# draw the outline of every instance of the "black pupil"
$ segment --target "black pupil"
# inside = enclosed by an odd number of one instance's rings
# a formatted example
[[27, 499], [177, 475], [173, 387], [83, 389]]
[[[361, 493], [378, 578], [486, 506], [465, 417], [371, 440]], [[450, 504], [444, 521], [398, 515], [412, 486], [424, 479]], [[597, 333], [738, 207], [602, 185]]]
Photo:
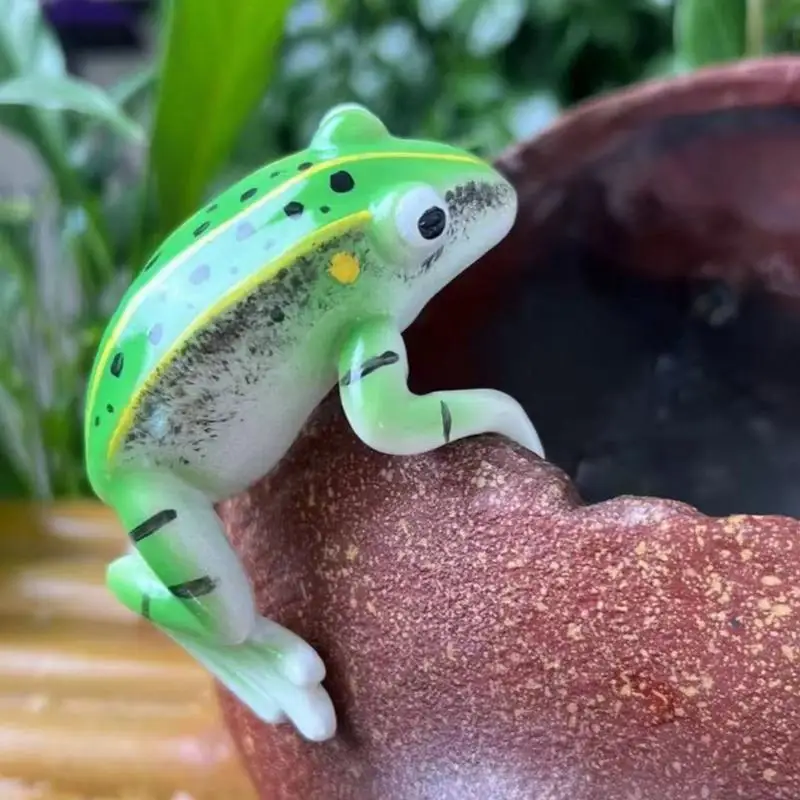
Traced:
[[440, 236], [444, 232], [446, 221], [446, 213], [442, 208], [434, 206], [426, 210], [419, 219], [418, 224], [419, 231], [422, 237], [427, 240], [431, 240]]

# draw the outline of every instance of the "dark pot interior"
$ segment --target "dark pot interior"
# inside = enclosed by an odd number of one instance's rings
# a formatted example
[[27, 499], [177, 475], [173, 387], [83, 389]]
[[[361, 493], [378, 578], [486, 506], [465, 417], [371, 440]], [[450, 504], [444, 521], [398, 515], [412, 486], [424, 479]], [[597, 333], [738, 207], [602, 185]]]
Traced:
[[[512, 393], [526, 406], [539, 430], [549, 459], [569, 473], [584, 499], [590, 503], [622, 494], [650, 495], [683, 500], [712, 515], [739, 513], [800, 515], [800, 493], [793, 487], [800, 470], [800, 371], [794, 366], [800, 354], [800, 193], [800, 105], [764, 106], [754, 84], [746, 86], [738, 107], [680, 111], [682, 84], [671, 84], [663, 115], [639, 94], [621, 97], [615, 116], [599, 103], [500, 163], [519, 188], [522, 210], [515, 231], [496, 256], [476, 266], [430, 307], [431, 326], [449, 317], [450, 334], [435, 330], [450, 366], [420, 368], [423, 388], [442, 382], [490, 385]], [[412, 345], [427, 338], [425, 318], [411, 335]], [[702, 80], [682, 90], [693, 98], [702, 93]]]
[[514, 394], [526, 407], [539, 428], [549, 459], [567, 471], [587, 503], [623, 494], [649, 495], [683, 500], [712, 515], [743, 513], [800, 515], [800, 497], [795, 488], [800, 469], [800, 380], [792, 365], [800, 352], [800, 319], [763, 292], [753, 291], [740, 295], [721, 281], [684, 280], [667, 283], [621, 274], [615, 265], [574, 245], [568, 245], [526, 280], [524, 291], [505, 308], [504, 314], [488, 323], [479, 344], [484, 381]]

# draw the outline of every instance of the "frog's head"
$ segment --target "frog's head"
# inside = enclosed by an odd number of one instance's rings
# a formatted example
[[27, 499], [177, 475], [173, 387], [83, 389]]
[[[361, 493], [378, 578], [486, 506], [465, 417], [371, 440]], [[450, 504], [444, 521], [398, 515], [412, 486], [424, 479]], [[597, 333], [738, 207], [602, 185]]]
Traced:
[[459, 274], [502, 240], [513, 225], [517, 209], [516, 193], [510, 183], [489, 164], [465, 150], [436, 142], [393, 137], [376, 116], [358, 104], [343, 104], [332, 109], [322, 120], [312, 143], [313, 149], [326, 153], [328, 157], [352, 159], [350, 169], [360, 192], [359, 205], [372, 214], [368, 232], [375, 252], [393, 274], [390, 306], [403, 328], [411, 323], [430, 299]]

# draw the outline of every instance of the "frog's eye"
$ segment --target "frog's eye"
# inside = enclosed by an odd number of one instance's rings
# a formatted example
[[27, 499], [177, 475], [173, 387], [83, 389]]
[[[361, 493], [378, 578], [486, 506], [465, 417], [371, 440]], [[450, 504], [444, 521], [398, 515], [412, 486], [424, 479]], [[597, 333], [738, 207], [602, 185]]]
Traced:
[[447, 203], [430, 187], [420, 187], [412, 190], [402, 196], [396, 206], [395, 217], [398, 232], [407, 243], [416, 248], [429, 249], [439, 240], [446, 230], [448, 222]]

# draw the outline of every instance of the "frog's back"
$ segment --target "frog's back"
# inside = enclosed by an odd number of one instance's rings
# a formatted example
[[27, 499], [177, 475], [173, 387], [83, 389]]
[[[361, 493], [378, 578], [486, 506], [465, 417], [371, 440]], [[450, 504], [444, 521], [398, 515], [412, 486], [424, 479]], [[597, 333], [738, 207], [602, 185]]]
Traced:
[[[309, 294], [318, 264], [306, 256], [310, 251], [324, 257], [326, 248], [358, 250], [359, 226], [363, 226], [368, 200], [383, 184], [404, 181], [409, 159], [464, 159], [452, 148], [390, 137], [387, 132], [368, 141], [336, 142], [328, 140], [263, 167], [229, 188], [180, 226], [161, 244], [131, 285], [103, 335], [89, 383], [85, 422], [87, 459], [92, 483], [126, 447], [147, 436], [150, 447], [170, 427], [174, 434], [188, 420], [205, 424], [205, 435], [214, 437], [221, 423], [244, 411], [220, 410], [220, 396], [225, 406], [227, 356], [242, 361], [243, 339], [252, 325], [270, 326], [270, 338], [244, 344], [260, 362], [261, 371], [281, 372], [277, 363], [264, 363], [264, 358], [286, 347], [274, 337], [286, 339], [284, 319], [291, 316], [286, 306]], [[264, 419], [265, 427], [277, 427], [287, 420]], [[298, 415], [308, 413], [300, 401]]]
[[[282, 225], [270, 196], [282, 193], [290, 170], [300, 175], [308, 163], [307, 150], [263, 167], [234, 184], [181, 224], [159, 245], [124, 294], [101, 339], [89, 381], [85, 415], [85, 441], [90, 472], [114, 450], [114, 439], [130, 424], [131, 402], [147, 391], [146, 384], [161, 364], [176, 354], [182, 344], [214, 314], [221, 300], [246, 283], [256, 267], [267, 267], [299, 237], [307, 226]], [[291, 216], [281, 209], [282, 216], [291, 223]]]

